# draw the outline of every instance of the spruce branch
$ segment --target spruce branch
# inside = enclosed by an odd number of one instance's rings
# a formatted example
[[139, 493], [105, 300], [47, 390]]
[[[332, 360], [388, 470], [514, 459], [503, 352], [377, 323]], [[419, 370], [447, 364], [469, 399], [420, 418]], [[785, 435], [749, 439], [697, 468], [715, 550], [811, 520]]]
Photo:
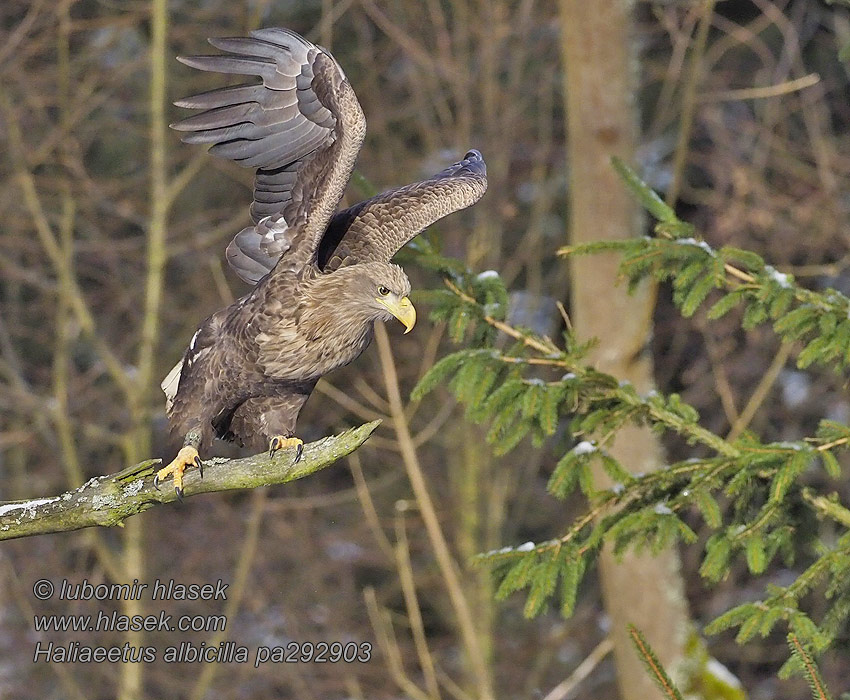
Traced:
[[809, 684], [813, 699], [816, 700], [832, 700], [832, 696], [824, 683], [817, 666], [808, 650], [800, 640], [794, 633], [789, 633], [787, 638], [789, 647], [795, 660], [799, 663], [804, 674]]
[[672, 681], [642, 633], [634, 625], [629, 625], [628, 632], [633, 644], [651, 677], [668, 700], [683, 700], [683, 696]]
[[[156, 490], [153, 485], [153, 476], [161, 461], [152, 458], [117, 473], [93, 478], [78, 488], [56, 496], [0, 503], [0, 540], [67, 531], [96, 526], [122, 526], [125, 519], [158, 505], [175, 501], [177, 497], [173, 489], [166, 487]], [[200, 494], [281, 484], [305, 477], [328, 466], [360, 447], [379, 425], [381, 421], [373, 421], [339, 434], [304, 445], [302, 459], [293, 465], [294, 449], [282, 449], [273, 457], [263, 453], [239, 459], [212, 458], [205, 461], [203, 479], [196, 470], [187, 471], [184, 498]]]
[[[768, 586], [763, 600], [730, 610], [705, 628], [709, 634], [735, 626], [739, 643], [767, 634], [780, 622], [818, 653], [831, 645], [850, 620], [850, 590], [845, 573], [850, 565], [850, 510], [836, 498], [804, 488], [806, 472], [819, 467], [831, 479], [840, 479], [843, 471], [838, 455], [850, 446], [850, 426], [822, 419], [815, 435], [794, 441], [766, 442], [740, 428], [726, 438], [701, 426], [698, 412], [675, 394], [647, 393], [591, 366], [587, 358], [593, 343], [578, 343], [567, 319], [561, 343], [508, 321], [508, 293], [497, 272], [476, 273], [448, 263], [434, 250], [423, 245], [416, 260], [444, 275], [445, 289], [428, 292], [433, 319], [446, 322], [450, 338], [464, 347], [440, 359], [420, 380], [412, 394], [417, 402], [439, 385], [445, 385], [465, 409], [468, 419], [487, 425], [486, 439], [496, 456], [514, 450], [528, 435], [536, 447], [561, 431], [573, 445], [557, 460], [546, 489], [561, 500], [579, 490], [589, 506], [568, 528], [545, 541], [505, 547], [474, 556], [473, 563], [492, 568], [498, 599], [526, 589], [525, 616], [537, 616], [549, 598], [559, 597], [563, 615], [572, 614], [578, 586], [604, 541], [613, 543], [615, 552], [645, 547], [655, 551], [678, 541], [692, 544], [698, 539], [687, 514], [697, 511], [711, 531], [699, 573], [712, 583], [727, 575], [736, 557], [744, 559], [752, 575], [762, 574], [776, 557], [793, 564], [801, 508], [838, 524], [838, 540], [786, 587]], [[778, 372], [798, 339], [806, 343], [797, 364], [850, 365], [850, 299], [833, 290], [815, 292], [799, 287], [791, 276], [777, 271], [755, 253], [728, 247], [714, 250], [632, 173], [627, 184], [638, 189], [640, 200], [663, 220], [656, 227], [657, 237], [595, 243], [569, 249], [571, 253], [619, 252], [624, 276], [633, 285], [648, 276], [671, 281], [674, 300], [684, 316], [691, 316], [714, 292], [721, 295], [707, 314], [713, 320], [742, 305], [744, 329], [769, 321], [786, 343], [771, 371]], [[647, 474], [631, 475], [609, 452], [610, 441], [628, 425], [649, 425], [654, 431], [676, 433], [704, 454]], [[819, 620], [809, 617], [803, 597], [818, 585], [826, 585], [827, 608]], [[592, 474], [597, 463], [609, 477], [610, 488], [600, 488]], [[763, 399], [757, 395], [746, 413], [754, 412]]]
[[686, 318], [692, 316], [714, 290], [722, 295], [708, 310], [708, 319], [718, 319], [739, 305], [743, 307], [742, 328], [749, 329], [766, 322], [772, 322], [774, 332], [786, 342], [800, 341], [805, 345], [797, 357], [797, 366], [802, 369], [814, 363], [842, 368], [850, 364], [850, 298], [836, 290], [813, 291], [798, 285], [792, 275], [777, 271], [756, 253], [727, 246], [715, 250], [697, 235], [693, 226], [677, 218], [672, 210], [624, 163], [617, 161], [613, 165], [633, 195], [658, 221], [655, 227], [656, 236], [609, 242], [599, 242], [564, 247], [557, 252], [561, 256], [598, 253], [604, 250], [613, 250], [623, 254], [620, 271], [632, 289], [645, 277], [672, 282], [674, 302]]

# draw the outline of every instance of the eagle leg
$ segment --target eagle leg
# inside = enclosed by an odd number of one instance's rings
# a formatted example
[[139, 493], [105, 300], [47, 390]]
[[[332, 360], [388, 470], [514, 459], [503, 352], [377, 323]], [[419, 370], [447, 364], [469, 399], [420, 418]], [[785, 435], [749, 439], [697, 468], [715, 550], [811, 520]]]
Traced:
[[169, 464], [157, 472], [154, 478], [154, 487], [159, 491], [159, 483], [169, 476], [172, 476], [174, 486], [178, 499], [182, 501], [183, 495], [183, 475], [187, 468], [191, 466], [196, 466], [199, 470], [201, 477], [203, 476], [203, 465], [196, 447], [192, 445], [185, 445], [178, 453], [174, 460]]
[[270, 438], [269, 443], [269, 456], [270, 458], [274, 456], [275, 452], [284, 447], [296, 447], [296, 455], [293, 464], [299, 463], [303, 450], [303, 441], [298, 438], [292, 437], [285, 437], [281, 435], [275, 435]]

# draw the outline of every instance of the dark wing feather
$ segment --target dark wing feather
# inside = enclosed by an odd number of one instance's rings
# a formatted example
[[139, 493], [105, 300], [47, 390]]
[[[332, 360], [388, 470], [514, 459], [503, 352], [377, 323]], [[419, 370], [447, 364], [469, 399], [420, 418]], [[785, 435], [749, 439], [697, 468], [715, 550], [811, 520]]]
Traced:
[[317, 246], [345, 189], [365, 133], [365, 117], [341, 68], [329, 53], [285, 28], [255, 30], [249, 38], [209, 39], [213, 46], [232, 55], [200, 56], [179, 59], [185, 64], [203, 70], [261, 77], [262, 84], [239, 85], [211, 91], [177, 101], [177, 106], [206, 110], [172, 125], [177, 130], [188, 132], [182, 139], [190, 143], [213, 143], [209, 152], [257, 169], [251, 213], [255, 225], [240, 232], [227, 248], [228, 261], [242, 278], [255, 284], [287, 251], [285, 269], [296, 269], [315, 260]]
[[[374, 260], [389, 261], [399, 249], [431, 224], [452, 212], [471, 206], [483, 195], [487, 187], [485, 161], [478, 150], [470, 150], [463, 159], [426, 180], [384, 192], [338, 213], [332, 218], [319, 245], [317, 263], [321, 269], [334, 270], [349, 262]], [[273, 268], [281, 254], [273, 255], [259, 249], [255, 242], [261, 238], [253, 233], [255, 229], [246, 229], [250, 234], [241, 244], [240, 251], [249, 256], [257, 281]]]
[[319, 263], [322, 268], [335, 269], [349, 260], [389, 262], [399, 249], [430, 225], [449, 214], [473, 205], [487, 190], [486, 166], [480, 151], [470, 150], [461, 161], [455, 163], [428, 179], [384, 192], [336, 215], [330, 225], [319, 251]]

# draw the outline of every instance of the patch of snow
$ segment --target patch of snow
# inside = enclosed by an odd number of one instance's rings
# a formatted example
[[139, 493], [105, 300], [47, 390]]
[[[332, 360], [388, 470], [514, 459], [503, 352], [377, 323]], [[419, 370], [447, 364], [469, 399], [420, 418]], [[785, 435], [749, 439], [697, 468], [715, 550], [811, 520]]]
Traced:
[[798, 443], [785, 441], [781, 441], [773, 444], [774, 446], [783, 449], [788, 449], [798, 451], [803, 447]]
[[681, 245], [687, 245], [699, 247], [710, 255], [715, 255], [714, 251], [709, 244], [704, 241], [700, 241], [692, 237], [677, 239], [674, 242]]
[[592, 453], [596, 451], [597, 447], [591, 442], [587, 441], [582, 441], [575, 446], [572, 450], [573, 454], [579, 456]]
[[796, 408], [806, 402], [810, 395], [811, 386], [811, 382], [807, 374], [803, 372], [792, 370], [785, 370], [780, 375], [780, 384], [784, 403], [790, 408]]
[[334, 561], [351, 562], [355, 562], [361, 558], [363, 554], [363, 550], [361, 546], [354, 542], [346, 541], [332, 541], [326, 545], [325, 549], [329, 558]]
[[653, 509], [656, 514], [667, 515], [672, 515], [673, 511], [664, 503], [657, 503]]
[[572, 372], [568, 372], [561, 377], [560, 381], [570, 381], [576, 379], [576, 374]]
[[477, 280], [483, 280], [490, 279], [499, 278], [499, 273], [494, 270], [487, 270], [478, 274], [476, 277]]
[[721, 663], [714, 658], [709, 658], [706, 664], [706, 670], [729, 687], [736, 688], [741, 688], [742, 686], [740, 680]]
[[516, 551], [522, 552], [526, 552], [534, 550], [536, 545], [532, 541], [528, 541], [517, 547]]
[[0, 506], [0, 515], [4, 515], [15, 510], [23, 510], [25, 516], [32, 518], [35, 516], [35, 509], [37, 506], [57, 501], [60, 497], [53, 497], [49, 498], [36, 499], [20, 503], [14, 503]]
[[791, 288], [791, 284], [789, 275], [779, 272], [770, 265], [765, 265], [765, 271], [773, 281], [781, 287], [786, 289]]

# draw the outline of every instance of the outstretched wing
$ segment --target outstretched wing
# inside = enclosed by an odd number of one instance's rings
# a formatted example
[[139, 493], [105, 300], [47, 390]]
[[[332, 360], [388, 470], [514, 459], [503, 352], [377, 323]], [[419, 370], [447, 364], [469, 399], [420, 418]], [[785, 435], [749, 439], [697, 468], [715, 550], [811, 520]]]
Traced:
[[429, 226], [447, 215], [470, 206], [483, 196], [487, 188], [486, 165], [480, 151], [470, 149], [461, 161], [455, 163], [428, 179], [384, 192], [337, 214], [330, 223], [328, 231], [320, 244], [318, 263], [324, 269], [335, 269], [350, 259], [360, 262], [373, 261], [389, 262], [398, 250]]
[[[318, 249], [317, 262], [321, 269], [333, 270], [350, 261], [390, 260], [400, 248], [434, 222], [455, 211], [471, 206], [483, 195], [487, 187], [485, 161], [478, 150], [471, 150], [459, 161], [428, 179], [384, 192], [338, 213], [332, 219]], [[279, 257], [254, 255], [252, 259], [256, 269], [255, 275], [258, 280], [274, 267]], [[235, 243], [243, 236], [242, 249], [258, 250], [259, 227], [238, 233]]]
[[252, 284], [268, 272], [285, 253], [286, 269], [296, 269], [315, 260], [317, 246], [345, 190], [365, 133], [365, 119], [358, 102], [339, 65], [328, 52], [287, 29], [275, 28], [251, 31], [251, 37], [209, 39], [213, 46], [232, 55], [203, 56], [180, 58], [181, 62], [201, 70], [261, 77], [262, 84], [246, 84], [214, 90], [177, 101], [176, 105], [205, 111], [171, 125], [175, 129], [189, 133], [182, 138], [186, 143], [213, 143], [209, 152], [257, 169], [251, 215], [255, 225], [239, 232], [228, 247], [227, 259], [241, 277]]

